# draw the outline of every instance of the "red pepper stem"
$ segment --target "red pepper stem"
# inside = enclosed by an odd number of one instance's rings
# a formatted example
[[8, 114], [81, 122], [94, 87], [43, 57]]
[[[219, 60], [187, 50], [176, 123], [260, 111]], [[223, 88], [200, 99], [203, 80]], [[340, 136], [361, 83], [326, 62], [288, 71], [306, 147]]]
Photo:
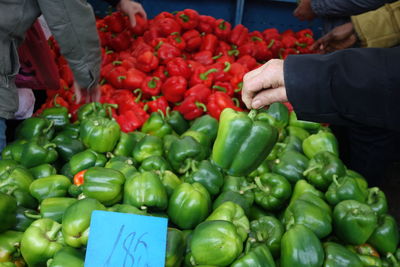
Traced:
[[157, 82], [155, 81], [160, 80], [158, 77], [153, 77], [147, 84], [148, 87], [153, 89], [156, 88], [157, 84]]
[[221, 86], [215, 85], [211, 87], [214, 89], [217, 89], [218, 91], [222, 91], [226, 93], [227, 92], [226, 88]]
[[236, 98], [232, 98], [232, 100], [234, 103], [236, 107], [240, 107], [240, 103], [238, 99]]
[[148, 103], [147, 105], [146, 103], [143, 107], [143, 110], [146, 111], [149, 109]]
[[205, 112], [207, 112], [207, 108], [206, 105], [200, 102], [195, 102], [196, 107], [200, 108]]
[[57, 103], [57, 97], [59, 96], [58, 92], [54, 97], [53, 100], [53, 104], [55, 107], [59, 107], [61, 105]]
[[178, 17], [183, 18], [181, 19], [185, 22], [187, 22], [191, 19], [185, 14], [182, 14]]
[[207, 71], [203, 73], [199, 73], [201, 74], [199, 75], [201, 80], [207, 80], [209, 74], [219, 71], [215, 68], [211, 68], [213, 69], [210, 69]]
[[133, 100], [137, 103], [139, 102], [142, 96], [142, 92], [143, 93], [141, 89], [139, 88], [136, 89], [132, 92], [136, 95], [137, 93], [137, 96], [135, 100]]
[[306, 43], [302, 43], [296, 42], [295, 44], [300, 47], [305, 48], [307, 47], [307, 44]]
[[117, 78], [118, 80], [122, 80], [126, 79], [126, 76], [118, 76]]
[[225, 66], [223, 70], [225, 72], [229, 72], [231, 68], [231, 63], [227, 61], [225, 61], [224, 64]]
[[108, 55], [114, 53], [114, 51], [112, 50], [108, 50], [104, 53]]
[[262, 41], [262, 39], [260, 37], [254, 36], [250, 38], [253, 40], [251, 41]]
[[121, 65], [122, 63], [122, 61], [121, 61], [115, 60], [117, 61], [113, 61], [112, 64], [113, 65]]
[[243, 86], [243, 82], [240, 82], [237, 84], [238, 88], [233, 91], [235, 92], [240, 92], [242, 90]]
[[215, 60], [216, 59], [220, 58], [220, 57], [224, 54], [220, 53], [219, 54], [211, 58]]
[[154, 50], [155, 48], [155, 51], [159, 51], [158, 50], [161, 46], [163, 43], [163, 41], [161, 41], [155, 46]]
[[275, 39], [272, 39], [268, 45], [267, 48], [271, 48], [274, 44], [275, 43]]
[[225, 20], [223, 20], [219, 23], [218, 27], [219, 29], [223, 30], [227, 29], [226, 28]]
[[103, 85], [106, 83], [106, 79], [103, 78], [100, 82], [100, 83], [98, 84]]
[[231, 55], [235, 56], [238, 56], [239, 54], [239, 50], [235, 49], [230, 50], [228, 51], [228, 55], [233, 56]]

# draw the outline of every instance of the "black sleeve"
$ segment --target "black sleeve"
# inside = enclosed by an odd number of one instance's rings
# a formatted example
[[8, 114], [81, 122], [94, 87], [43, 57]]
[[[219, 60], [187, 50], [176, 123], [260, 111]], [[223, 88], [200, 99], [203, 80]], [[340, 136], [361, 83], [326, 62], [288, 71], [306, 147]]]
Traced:
[[367, 125], [400, 131], [400, 47], [393, 48], [370, 48], [348, 49], [325, 55], [291, 55], [284, 62], [284, 76], [288, 99], [292, 104], [299, 118], [306, 120], [345, 125]]
[[113, 6], [116, 6], [120, 1], [121, 0], [103, 0]]
[[327, 17], [334, 16], [339, 16], [339, 17], [356, 15], [362, 13], [372, 10], [376, 9], [389, 2], [393, 2], [393, 0], [312, 0], [311, 3], [313, 11], [319, 16]]

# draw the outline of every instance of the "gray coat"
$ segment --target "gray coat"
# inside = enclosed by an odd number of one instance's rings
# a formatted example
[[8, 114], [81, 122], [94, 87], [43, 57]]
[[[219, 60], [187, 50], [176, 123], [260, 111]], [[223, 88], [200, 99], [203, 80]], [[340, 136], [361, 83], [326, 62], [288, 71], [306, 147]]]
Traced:
[[17, 47], [23, 40], [25, 32], [29, 29], [38, 16], [43, 15], [47, 22], [52, 33], [59, 44], [63, 55], [65, 56], [73, 71], [75, 79], [79, 85], [85, 88], [91, 88], [98, 82], [101, 59], [99, 39], [97, 34], [95, 20], [92, 8], [85, 0], [0, 0], [0, 117], [8, 119], [14, 117], [14, 114], [18, 107], [18, 98], [14, 81], [15, 76], [18, 72], [19, 66]]

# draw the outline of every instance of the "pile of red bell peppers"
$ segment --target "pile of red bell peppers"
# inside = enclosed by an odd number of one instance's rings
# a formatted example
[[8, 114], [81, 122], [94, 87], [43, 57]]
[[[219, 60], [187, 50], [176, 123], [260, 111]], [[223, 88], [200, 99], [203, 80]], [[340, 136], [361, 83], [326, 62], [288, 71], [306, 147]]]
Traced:
[[[311, 53], [309, 46], [314, 42], [312, 30], [306, 29], [296, 32], [289, 29], [280, 34], [276, 28], [250, 32], [244, 25], [232, 26], [228, 21], [201, 14], [190, 8], [175, 13], [163, 12], [152, 19], [147, 21], [137, 14], [137, 25], [132, 29], [127, 16], [117, 11], [96, 21], [102, 49], [101, 90], [102, 94], [100, 102], [119, 105], [111, 112], [125, 133], [139, 128], [148, 118], [151, 113], [158, 110], [166, 112], [167, 107], [178, 111], [188, 120], [192, 120], [206, 113], [218, 119], [222, 110], [229, 107], [239, 111], [243, 106], [240, 100], [242, 81], [244, 74], [272, 58], [285, 58], [289, 54]], [[76, 104], [73, 86], [73, 75], [56, 42], [51, 38], [50, 44], [60, 71], [60, 89], [47, 91], [48, 100], [38, 112], [57, 103], [68, 108], [74, 120], [76, 117], [76, 111], [85, 101]]]

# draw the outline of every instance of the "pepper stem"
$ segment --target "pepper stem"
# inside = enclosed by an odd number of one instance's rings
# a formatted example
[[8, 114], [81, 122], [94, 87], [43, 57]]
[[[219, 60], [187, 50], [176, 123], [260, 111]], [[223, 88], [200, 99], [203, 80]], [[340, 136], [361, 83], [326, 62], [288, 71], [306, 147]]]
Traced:
[[201, 80], [207, 80], [209, 74], [219, 71], [215, 68], [211, 68], [213, 69], [210, 69], [207, 71], [203, 73], [199, 73], [201, 74], [199, 76]]
[[206, 105], [200, 102], [195, 102], [196, 107], [200, 108], [204, 111], [202, 112], [207, 112], [207, 108]]
[[185, 165], [184, 167], [179, 169], [180, 174], [181, 173], [185, 173], [190, 169], [192, 164], [190, 159], [188, 159], [185, 161]]
[[257, 114], [257, 110], [255, 109], [251, 109], [249, 113], [248, 112], [248, 117], [253, 120], [254, 120]]
[[42, 217], [43, 216], [38, 213], [32, 213], [28, 210], [25, 210], [24, 212], [24, 216], [31, 219], [41, 219]]
[[137, 94], [136, 99], [134, 100], [137, 104], [139, 102], [142, 96], [142, 90], [139, 88], [136, 89], [132, 92], [135, 94]]
[[226, 72], [230, 71], [231, 67], [231, 63], [229, 61], [225, 61], [224, 64], [225, 66], [223, 71]]
[[337, 178], [339, 178], [337, 176], [333, 176], [333, 182], [338, 188], [340, 185]]
[[226, 93], [227, 92], [226, 88], [221, 86], [215, 85], [212, 86], [213, 89], [217, 89], [219, 91], [225, 92]]
[[303, 172], [303, 176], [306, 176], [311, 172], [315, 170], [320, 168], [322, 166], [318, 165], [317, 165], [310, 167]]
[[238, 99], [236, 98], [232, 98], [232, 100], [234, 103], [236, 107], [240, 107], [240, 103]]
[[163, 121], [165, 118], [165, 116], [162, 110], [161, 109], [157, 109], [157, 111], [160, 115]]

